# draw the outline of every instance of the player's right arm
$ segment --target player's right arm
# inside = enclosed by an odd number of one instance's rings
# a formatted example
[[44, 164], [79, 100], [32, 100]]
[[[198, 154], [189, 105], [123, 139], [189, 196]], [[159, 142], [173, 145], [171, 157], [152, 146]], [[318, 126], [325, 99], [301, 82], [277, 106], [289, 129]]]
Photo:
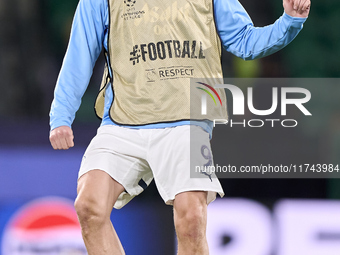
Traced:
[[54, 94], [54, 99], [51, 106], [50, 115], [50, 125], [51, 129], [50, 136], [50, 140], [51, 144], [54, 149], [67, 149], [73, 146], [73, 135], [71, 125], [75, 117], [75, 113], [79, 108], [81, 103], [81, 99], [90, 81], [95, 63], [102, 49], [107, 20], [107, 4], [105, 0], [80, 0], [74, 17], [68, 46], [58, 78]]
[[53, 149], [58, 150], [65, 150], [70, 148], [74, 146], [73, 138], [74, 138], [72, 129], [68, 126], [61, 126], [54, 129], [50, 132], [50, 141], [53, 148]]

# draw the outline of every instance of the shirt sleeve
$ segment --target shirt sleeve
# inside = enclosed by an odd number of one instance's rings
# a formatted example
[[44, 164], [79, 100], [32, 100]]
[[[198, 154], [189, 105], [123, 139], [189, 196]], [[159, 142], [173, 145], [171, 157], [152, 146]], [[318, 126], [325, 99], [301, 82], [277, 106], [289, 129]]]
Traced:
[[63, 125], [70, 126], [74, 120], [76, 111], [80, 108], [81, 99], [88, 85], [93, 72], [93, 68], [98, 57], [101, 52], [108, 18], [107, 7], [107, 2], [104, 0], [80, 0], [74, 17], [68, 46], [59, 75], [55, 89], [54, 95], [54, 99], [51, 106], [50, 115], [50, 122], [51, 130]]
[[271, 25], [263, 27], [254, 27], [254, 26], [249, 16], [241, 4], [236, 0], [214, 0], [214, 12], [217, 31], [225, 49], [233, 54], [246, 60], [249, 60], [264, 57], [274, 53], [288, 45], [297, 35], [303, 27], [306, 18], [302, 18], [292, 17], [284, 13], [276, 22]]

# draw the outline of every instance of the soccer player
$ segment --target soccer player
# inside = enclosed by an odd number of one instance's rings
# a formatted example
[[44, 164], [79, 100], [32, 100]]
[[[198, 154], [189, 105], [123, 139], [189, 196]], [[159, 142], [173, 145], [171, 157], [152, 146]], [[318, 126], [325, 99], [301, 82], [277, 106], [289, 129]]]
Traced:
[[[83, 238], [89, 255], [114, 254], [124, 254], [123, 248], [110, 220], [112, 208], [120, 208], [145, 189], [154, 177], [158, 191], [167, 205], [173, 205], [175, 227], [178, 240], [178, 255], [194, 254], [205, 255], [209, 253], [206, 238], [207, 205], [216, 198], [216, 194], [224, 195], [219, 180], [208, 175], [198, 178], [190, 178], [190, 159], [197, 165], [211, 164], [210, 139], [213, 125], [211, 119], [190, 119], [190, 95], [189, 78], [222, 78], [220, 59], [220, 41], [226, 50], [246, 60], [267, 56], [279, 50], [292, 41], [302, 28], [310, 9], [310, 0], [283, 0], [284, 13], [274, 24], [260, 28], [254, 27], [250, 18], [237, 0], [80, 0], [74, 18], [69, 44], [55, 89], [55, 94], [50, 113], [50, 140], [54, 149], [67, 149], [74, 146], [71, 126], [92, 74], [93, 67], [100, 53], [104, 49], [106, 61], [102, 84], [96, 103], [96, 114], [102, 118], [101, 126], [85, 152], [79, 172], [78, 193], [75, 206], [82, 229]], [[190, 143], [190, 135], [196, 139]], [[219, 114], [227, 114], [222, 109]]]

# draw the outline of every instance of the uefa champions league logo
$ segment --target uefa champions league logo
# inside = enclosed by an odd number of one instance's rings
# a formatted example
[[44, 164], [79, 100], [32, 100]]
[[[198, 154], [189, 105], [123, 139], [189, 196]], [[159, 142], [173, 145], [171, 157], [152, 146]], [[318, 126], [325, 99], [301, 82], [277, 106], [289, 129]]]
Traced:
[[133, 7], [136, 2], [136, 0], [124, 0], [124, 2], [126, 5], [126, 6], [130, 8]]

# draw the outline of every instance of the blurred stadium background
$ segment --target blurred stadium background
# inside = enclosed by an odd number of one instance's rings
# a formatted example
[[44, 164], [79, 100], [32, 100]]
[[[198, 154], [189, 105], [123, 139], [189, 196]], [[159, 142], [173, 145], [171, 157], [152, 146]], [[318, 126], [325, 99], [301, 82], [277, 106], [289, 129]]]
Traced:
[[[98, 61], [91, 81], [73, 126], [76, 146], [68, 151], [53, 151], [48, 142], [49, 130], [48, 115], [55, 84], [66, 48], [73, 16], [78, 0], [0, 0], [0, 255], [25, 254], [84, 254], [81, 248], [62, 252], [61, 244], [52, 244], [54, 250], [38, 245], [28, 246], [30, 237], [20, 236], [17, 241], [8, 237], [21, 215], [27, 212], [21, 207], [38, 199], [49, 197], [43, 201], [58, 202], [61, 197], [71, 203], [76, 195], [76, 179], [81, 157], [100, 122], [94, 115], [93, 106], [102, 75], [103, 61], [102, 56]], [[340, 179], [221, 179], [227, 198], [218, 200], [211, 208], [209, 234], [214, 255], [225, 254], [236, 255], [340, 255]], [[293, 129], [274, 128], [229, 128], [217, 126], [212, 141], [216, 162], [222, 164], [257, 163], [266, 158], [270, 158], [273, 164], [310, 163], [340, 163], [340, 98], [332, 92], [312, 96], [310, 108], [319, 113], [312, 117], [313, 121]], [[335, 0], [314, 1], [311, 14], [302, 31], [293, 43], [275, 55], [263, 59], [248, 62], [238, 59], [227, 53], [223, 52], [223, 68], [225, 77], [248, 78], [283, 77], [302, 78], [339, 78], [340, 34], [338, 27], [340, 23], [340, 2]], [[171, 207], [164, 205], [157, 192], [154, 183], [145, 192], [122, 210], [112, 212], [112, 218], [128, 254], [156, 254], [173, 255], [176, 251]], [[276, 20], [283, 12], [281, 1], [264, 0], [260, 1], [240, 0], [257, 26], [265, 26]], [[257, 88], [263, 92], [259, 94], [258, 105], [266, 101], [271, 90]], [[14, 250], [7, 249], [9, 241], [13, 243]]]

